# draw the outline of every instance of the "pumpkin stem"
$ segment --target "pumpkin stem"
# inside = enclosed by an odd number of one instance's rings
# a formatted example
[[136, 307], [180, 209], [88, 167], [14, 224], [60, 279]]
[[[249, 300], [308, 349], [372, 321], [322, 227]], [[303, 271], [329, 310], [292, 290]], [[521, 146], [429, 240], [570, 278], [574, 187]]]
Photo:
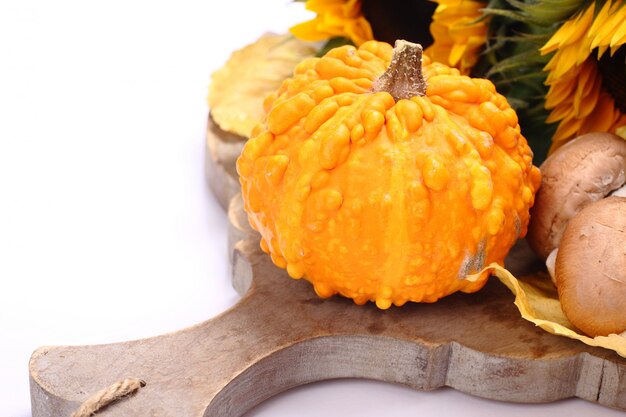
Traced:
[[391, 62], [388, 68], [375, 82], [372, 88], [374, 92], [380, 92], [384, 91], [390, 93], [396, 102], [401, 99], [409, 99], [416, 96], [424, 96], [426, 91], [426, 84], [422, 72], [422, 57], [423, 49], [421, 45], [398, 39], [395, 43]]

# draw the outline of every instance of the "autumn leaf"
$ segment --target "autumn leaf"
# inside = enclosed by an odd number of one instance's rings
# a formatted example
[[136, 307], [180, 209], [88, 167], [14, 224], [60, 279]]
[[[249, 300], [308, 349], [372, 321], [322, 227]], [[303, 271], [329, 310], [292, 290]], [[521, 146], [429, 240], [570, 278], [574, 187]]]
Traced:
[[263, 102], [266, 96], [279, 88], [283, 80], [292, 75], [294, 66], [306, 57], [314, 56], [319, 46], [313, 43], [300, 40], [290, 35], [265, 34], [253, 43], [233, 52], [230, 58], [223, 67], [213, 73], [209, 92], [208, 101], [212, 117], [221, 129], [247, 138], [256, 124], [260, 122], [263, 116]]
[[557, 291], [548, 276], [530, 275], [522, 278], [518, 278], [501, 266], [495, 263], [488, 266], [473, 276], [477, 278], [486, 270], [490, 270], [515, 296], [514, 302], [523, 318], [552, 334], [578, 340], [590, 346], [601, 347], [612, 350], [622, 357], [626, 357], [626, 333], [603, 336], [590, 337], [584, 334], [569, 322], [562, 310]]

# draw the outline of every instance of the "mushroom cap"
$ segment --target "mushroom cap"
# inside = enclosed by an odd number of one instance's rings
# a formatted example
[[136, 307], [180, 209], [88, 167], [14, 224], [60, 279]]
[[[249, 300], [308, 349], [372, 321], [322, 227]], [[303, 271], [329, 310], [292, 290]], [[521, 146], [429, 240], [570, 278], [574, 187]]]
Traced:
[[600, 201], [587, 205], [569, 223], [562, 238], [556, 261], [556, 278], [559, 297], [563, 311], [572, 324], [590, 336], [607, 335], [611, 333], [621, 333], [626, 330], [626, 197], [609, 197]]
[[552, 251], [558, 247], [567, 223], [584, 207], [588, 204], [602, 199], [626, 183], [626, 140], [613, 134], [597, 132], [581, 135], [558, 149], [540, 166], [542, 177], [542, 184], [536, 195], [528, 230], [527, 240], [532, 249], [545, 260]]

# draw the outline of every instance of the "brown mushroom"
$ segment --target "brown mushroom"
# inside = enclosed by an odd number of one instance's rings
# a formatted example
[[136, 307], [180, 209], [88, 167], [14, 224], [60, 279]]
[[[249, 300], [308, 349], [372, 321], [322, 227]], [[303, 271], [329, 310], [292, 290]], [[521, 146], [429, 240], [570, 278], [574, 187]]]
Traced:
[[613, 196], [585, 206], [568, 224], [562, 238], [556, 262], [556, 280], [559, 297], [563, 311], [572, 324], [590, 336], [607, 335], [613, 333], [619, 334], [626, 331], [626, 198]]
[[567, 223], [584, 207], [590, 203], [603, 199], [626, 183], [626, 141], [620, 137], [609, 133], [588, 133], [571, 141], [554, 152], [541, 166], [542, 184], [536, 196], [535, 204], [531, 211], [527, 240], [532, 249], [545, 260], [551, 252], [558, 247]]

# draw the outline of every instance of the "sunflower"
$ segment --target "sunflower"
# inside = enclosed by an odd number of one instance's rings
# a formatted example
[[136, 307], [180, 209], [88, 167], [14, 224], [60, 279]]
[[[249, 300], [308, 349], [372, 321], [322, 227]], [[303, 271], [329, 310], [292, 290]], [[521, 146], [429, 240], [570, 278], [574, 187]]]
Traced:
[[425, 52], [434, 60], [459, 69], [462, 74], [468, 74], [476, 63], [481, 50], [485, 45], [488, 29], [488, 19], [482, 19], [483, 15], [482, 11], [486, 3], [476, 1], [442, 0], [434, 0], [439, 3], [433, 15], [430, 27], [434, 42]]
[[374, 39], [371, 27], [369, 23], [365, 18], [361, 10], [361, 0], [307, 0], [305, 8], [316, 13], [316, 17], [309, 21], [293, 26], [290, 30], [293, 35], [303, 40], [310, 41], [319, 41], [331, 38], [347, 38], [357, 46], [366, 41]]
[[626, 125], [626, 86], [624, 82], [626, 49], [621, 47], [626, 43], [626, 8], [623, 1], [607, 0], [603, 4], [593, 3], [584, 8], [580, 14], [566, 21], [540, 50], [543, 55], [554, 52], [544, 69], [548, 74], [546, 83], [549, 87], [544, 106], [551, 111], [546, 123], [559, 123], [552, 140], [552, 151], [567, 141], [581, 134], [593, 131], [615, 132], [618, 128]]
[[374, 39], [391, 43], [398, 39], [404, 39], [422, 44], [433, 60], [458, 68], [463, 74], [468, 74], [478, 59], [481, 48], [485, 45], [488, 28], [487, 19], [483, 19], [482, 9], [487, 3], [470, 0], [421, 0], [409, 2], [405, 0], [391, 0], [384, 2], [377, 0], [307, 0], [306, 8], [317, 13], [316, 17], [309, 21], [297, 25], [291, 28], [291, 33], [302, 40], [316, 41], [334, 39], [337, 45], [336, 39], [342, 39], [357, 46], [368, 40]]
[[591, 130], [617, 131], [617, 127], [624, 124], [621, 115], [626, 112], [626, 82], [624, 84], [626, 48], [621, 48], [626, 30], [624, 0], [490, 0], [483, 12], [491, 17], [487, 45], [473, 71], [492, 80], [500, 92], [505, 95], [518, 114], [522, 131], [535, 153], [535, 159], [539, 164], [552, 151], [571, 138]]

